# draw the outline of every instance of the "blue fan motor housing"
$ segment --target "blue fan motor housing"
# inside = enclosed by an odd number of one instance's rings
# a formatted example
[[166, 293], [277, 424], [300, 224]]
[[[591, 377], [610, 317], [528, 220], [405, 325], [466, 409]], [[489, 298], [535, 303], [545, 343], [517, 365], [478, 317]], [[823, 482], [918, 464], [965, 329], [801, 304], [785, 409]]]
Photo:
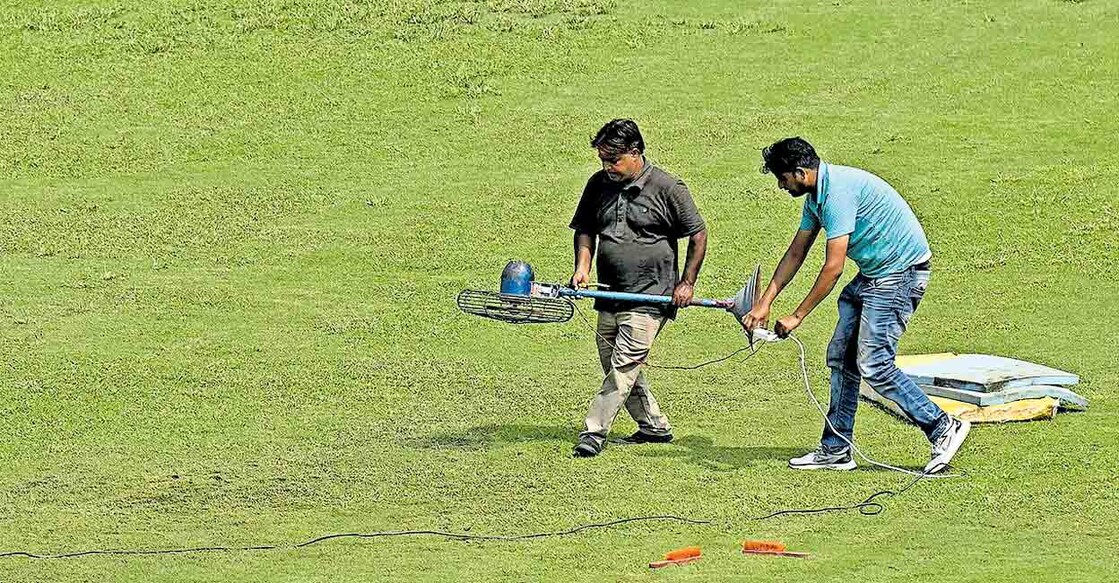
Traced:
[[500, 293], [521, 296], [530, 296], [532, 285], [534, 278], [532, 267], [529, 263], [519, 260], [510, 260], [501, 273]]

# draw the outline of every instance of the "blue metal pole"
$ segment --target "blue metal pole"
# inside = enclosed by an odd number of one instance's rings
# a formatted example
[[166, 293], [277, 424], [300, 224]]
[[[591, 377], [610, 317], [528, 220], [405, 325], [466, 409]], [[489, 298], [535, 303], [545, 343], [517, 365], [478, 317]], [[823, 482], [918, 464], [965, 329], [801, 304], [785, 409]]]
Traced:
[[[672, 304], [672, 297], [664, 295], [645, 294], [591, 290], [584, 290], [565, 288], [559, 288], [558, 294], [565, 297], [602, 299], [651, 304]], [[693, 298], [689, 304], [691, 306], [727, 309], [734, 303], [730, 300], [719, 300], [699, 298]]]

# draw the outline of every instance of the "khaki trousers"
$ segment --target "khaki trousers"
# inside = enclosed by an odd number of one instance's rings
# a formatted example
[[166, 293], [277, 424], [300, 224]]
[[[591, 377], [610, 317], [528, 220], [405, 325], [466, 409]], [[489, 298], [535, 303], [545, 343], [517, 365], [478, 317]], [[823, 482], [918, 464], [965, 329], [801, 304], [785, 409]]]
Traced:
[[642, 432], [655, 435], [665, 435], [672, 431], [668, 420], [661, 411], [642, 370], [653, 342], [667, 320], [664, 316], [628, 311], [615, 313], [599, 312], [596, 338], [601, 366], [605, 375], [599, 392], [592, 401], [586, 420], [586, 429], [580, 437], [590, 437], [603, 445], [609, 433], [613, 420], [624, 406]]

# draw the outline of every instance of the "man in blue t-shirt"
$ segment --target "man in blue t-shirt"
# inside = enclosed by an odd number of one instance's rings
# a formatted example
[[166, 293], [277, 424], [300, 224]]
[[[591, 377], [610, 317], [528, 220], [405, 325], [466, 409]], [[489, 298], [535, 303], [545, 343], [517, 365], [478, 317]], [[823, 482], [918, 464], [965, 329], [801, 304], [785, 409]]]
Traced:
[[851, 470], [857, 466], [852, 456], [853, 430], [860, 383], [863, 379], [877, 392], [897, 403], [924, 432], [932, 444], [932, 456], [924, 471], [931, 474], [945, 469], [966, 438], [971, 424], [948, 416], [895, 364], [898, 341], [921, 300], [929, 280], [932, 253], [922, 227], [908, 205], [894, 189], [881, 178], [864, 170], [824, 163], [809, 143], [799, 137], [780, 140], [763, 150], [764, 171], [774, 174], [780, 187], [794, 197], [806, 196], [799, 228], [762, 297], [742, 323], [749, 330], [767, 325], [772, 303], [797, 272], [821, 229], [827, 234], [825, 262], [810, 292], [793, 313], [777, 321], [773, 331], [786, 338], [832, 290], [843, 271], [846, 256], [859, 266], [859, 273], [842, 291], [838, 300], [839, 320], [827, 350], [827, 363], [831, 370], [831, 399], [821, 443], [816, 451], [788, 461], [791, 468]]

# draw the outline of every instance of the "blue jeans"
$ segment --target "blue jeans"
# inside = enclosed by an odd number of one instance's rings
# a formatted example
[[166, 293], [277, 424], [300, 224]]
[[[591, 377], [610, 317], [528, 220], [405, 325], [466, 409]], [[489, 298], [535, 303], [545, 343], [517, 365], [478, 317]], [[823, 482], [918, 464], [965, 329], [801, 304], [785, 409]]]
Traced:
[[840, 436], [852, 439], [860, 383], [863, 379], [880, 394], [898, 404], [933, 442], [948, 426], [948, 415], [929, 399], [912, 380], [895, 365], [895, 358], [899, 340], [923, 296], [930, 278], [930, 270], [911, 268], [876, 279], [869, 279], [860, 273], [844, 288], [838, 299], [839, 320], [827, 350], [827, 363], [831, 371], [831, 397], [828, 416], [831, 426], [825, 425], [821, 442], [825, 451], [838, 452], [849, 446]]

